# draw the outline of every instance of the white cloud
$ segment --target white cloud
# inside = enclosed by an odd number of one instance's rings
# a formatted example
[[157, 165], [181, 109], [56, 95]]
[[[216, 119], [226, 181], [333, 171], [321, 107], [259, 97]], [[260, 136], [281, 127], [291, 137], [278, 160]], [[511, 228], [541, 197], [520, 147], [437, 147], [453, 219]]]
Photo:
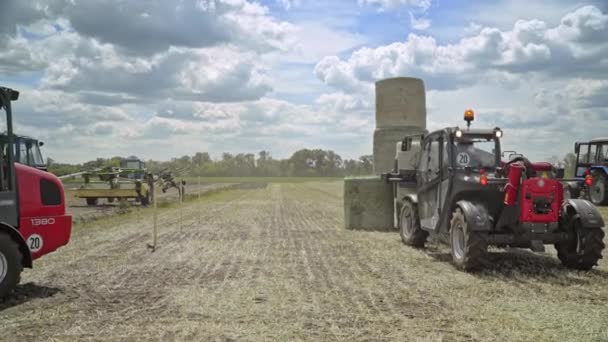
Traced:
[[503, 72], [518, 74], [537, 72], [546, 74], [552, 77], [569, 76], [567, 73], [583, 74], [587, 77], [605, 77], [608, 52], [608, 16], [593, 6], [586, 6], [564, 16], [560, 24], [550, 29], [544, 22], [536, 20], [517, 21], [509, 32], [493, 28], [485, 27], [476, 35], [464, 38], [455, 44], [440, 45], [433, 37], [410, 34], [405, 42], [394, 43], [372, 49], [365, 47], [354, 52], [349, 58], [344, 60], [334, 56], [326, 57], [317, 64], [314, 72], [322, 81], [331, 86], [349, 92], [353, 92], [378, 79], [403, 75], [422, 77], [431, 89], [450, 89], [473, 84], [490, 76], [495, 72]]
[[358, 0], [360, 5], [367, 5], [378, 6], [380, 10], [389, 10], [404, 6], [411, 7], [415, 7], [419, 8], [424, 11], [428, 10], [431, 5], [431, 0]]
[[409, 12], [410, 22], [411, 27], [416, 30], [425, 30], [431, 27], [431, 23], [430, 19], [422, 17], [418, 18], [416, 18], [414, 14], [411, 12]]

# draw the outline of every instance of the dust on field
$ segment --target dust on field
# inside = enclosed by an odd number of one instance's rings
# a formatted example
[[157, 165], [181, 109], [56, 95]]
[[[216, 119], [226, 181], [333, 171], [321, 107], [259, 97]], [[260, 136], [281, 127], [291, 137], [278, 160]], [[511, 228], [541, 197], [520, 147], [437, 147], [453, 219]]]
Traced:
[[162, 225], [158, 249], [152, 254], [145, 246], [150, 242], [151, 220], [146, 210], [89, 224], [77, 229], [69, 246], [36, 262], [36, 270], [24, 272], [23, 282], [12, 301], [1, 308], [2, 338], [9, 340], [270, 340], [358, 340], [503, 341], [532, 340], [537, 341], [608, 340], [608, 268], [605, 260], [592, 272], [571, 271], [562, 267], [552, 251], [543, 256], [520, 250], [492, 253], [485, 272], [471, 275], [457, 271], [449, 264], [449, 250], [441, 245], [431, 245], [424, 251], [403, 246], [395, 233], [347, 231], [343, 229], [342, 182], [318, 183], [277, 183], [247, 190], [232, 190], [208, 196], [198, 202], [189, 202], [184, 208], [184, 227], [181, 234], [176, 223], [178, 207], [163, 209], [159, 218]]

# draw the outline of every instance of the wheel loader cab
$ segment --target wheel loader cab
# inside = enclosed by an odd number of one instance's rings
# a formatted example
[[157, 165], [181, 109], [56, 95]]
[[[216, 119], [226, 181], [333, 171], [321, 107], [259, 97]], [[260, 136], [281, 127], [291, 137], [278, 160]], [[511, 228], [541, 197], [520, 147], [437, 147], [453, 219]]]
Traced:
[[[491, 129], [461, 129], [457, 127], [434, 132], [426, 136], [422, 143], [416, 171], [418, 206], [421, 228], [428, 231], [438, 232], [442, 230], [447, 230], [452, 211], [459, 200], [470, 199], [487, 203], [501, 203], [501, 196], [500, 187], [487, 184], [487, 178], [493, 176], [500, 163], [501, 150], [500, 139], [502, 132], [499, 128]], [[500, 210], [499, 205], [490, 205], [489, 211], [497, 212]]]

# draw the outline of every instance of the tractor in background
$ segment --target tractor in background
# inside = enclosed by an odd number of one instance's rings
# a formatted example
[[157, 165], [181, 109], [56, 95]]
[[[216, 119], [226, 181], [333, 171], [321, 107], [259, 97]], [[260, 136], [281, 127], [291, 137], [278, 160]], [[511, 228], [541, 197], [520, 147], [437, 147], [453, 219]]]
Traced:
[[[16, 286], [19, 282], [23, 268], [32, 268], [33, 261], [67, 244], [71, 236], [72, 219], [70, 215], [66, 215], [64, 190], [61, 181], [52, 174], [18, 162], [14, 148], [0, 148], [0, 299], [5, 298]], [[4, 109], [7, 131], [3, 136], [5, 147], [18, 142], [13, 132], [12, 102], [17, 101], [19, 97], [19, 92], [5, 87], [0, 87], [0, 110]]]
[[579, 180], [569, 185], [572, 193], [572, 197], [580, 197], [588, 199], [594, 204], [600, 206], [608, 205], [608, 138], [597, 138], [587, 142], [575, 142], [576, 161], [575, 166], [575, 177]]
[[561, 262], [567, 267], [588, 271], [601, 259], [604, 246], [603, 219], [596, 207], [590, 202], [582, 199], [564, 199], [563, 183], [570, 180], [558, 178], [555, 168], [550, 163], [533, 163], [520, 155], [516, 155], [507, 162], [501, 160], [501, 140], [503, 133], [500, 128], [477, 129], [469, 128], [475, 116], [472, 110], [465, 111], [466, 128], [454, 127], [442, 129], [423, 136], [409, 136], [397, 144], [396, 166], [393, 171], [382, 176], [393, 185], [396, 217], [395, 221], [404, 244], [423, 248], [430, 233], [450, 244], [453, 263], [460, 269], [467, 271], [477, 269], [483, 264], [489, 246], [527, 248], [542, 253], [545, 244], [554, 244]]

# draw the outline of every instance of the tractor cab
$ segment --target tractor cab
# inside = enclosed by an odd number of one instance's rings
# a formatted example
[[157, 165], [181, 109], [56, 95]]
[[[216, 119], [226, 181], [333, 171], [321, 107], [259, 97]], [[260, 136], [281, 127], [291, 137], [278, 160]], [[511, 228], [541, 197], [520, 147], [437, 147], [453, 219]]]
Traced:
[[[474, 198], [477, 200], [492, 203], [501, 196], [499, 188], [488, 184], [488, 177], [494, 176], [501, 163], [501, 148], [500, 139], [504, 133], [498, 127], [489, 129], [470, 129], [470, 123], [473, 119], [472, 111], [467, 111], [465, 115], [468, 124], [467, 128], [453, 127], [434, 132], [426, 136], [422, 141], [416, 171], [417, 193], [421, 229], [433, 232], [437, 232], [447, 229], [451, 213], [457, 201]], [[491, 211], [499, 211], [498, 206], [493, 206]]]
[[125, 177], [132, 180], [143, 180], [146, 172], [145, 162], [144, 162], [135, 156], [130, 156], [122, 160], [120, 164], [121, 173], [121, 177]]
[[[45, 162], [40, 149], [44, 144], [43, 142], [30, 137], [18, 135], [14, 135], [14, 152], [15, 162], [30, 166], [45, 171], [49, 169]], [[5, 156], [7, 155], [8, 139], [7, 132], [0, 134], [0, 148]]]
[[[586, 193], [586, 197], [595, 205], [608, 205], [608, 138], [597, 138], [587, 142], [575, 142], [576, 161], [575, 168], [575, 177], [581, 179], [579, 183], [583, 186]], [[584, 182], [581, 180], [588, 177], [590, 178]]]

